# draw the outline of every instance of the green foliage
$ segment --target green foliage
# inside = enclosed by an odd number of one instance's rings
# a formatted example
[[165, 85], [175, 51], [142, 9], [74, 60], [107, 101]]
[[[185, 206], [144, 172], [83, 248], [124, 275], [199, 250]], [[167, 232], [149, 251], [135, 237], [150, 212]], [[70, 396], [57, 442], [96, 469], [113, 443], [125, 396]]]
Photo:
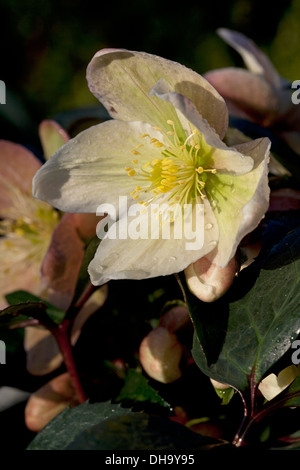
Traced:
[[14, 327], [27, 321], [31, 318], [38, 320], [41, 324], [45, 325], [60, 324], [65, 315], [65, 311], [38, 297], [28, 292], [21, 290], [19, 290], [6, 295], [6, 300], [11, 305], [0, 312], [0, 327]]
[[132, 413], [127, 409], [107, 402], [92, 404], [86, 403], [74, 409], [67, 409], [54, 419], [28, 446], [28, 450], [150, 450], [157, 450], [202, 449], [214, 443], [214, 440], [200, 436], [183, 427], [164, 418], [140, 413]]
[[149, 402], [153, 404], [157, 404], [161, 406], [169, 408], [170, 406], [166, 401], [162, 399], [154, 388], [150, 386], [148, 380], [139, 372], [133, 369], [129, 369], [126, 374], [125, 378], [125, 382], [116, 400], [118, 402], [123, 402], [138, 403]]

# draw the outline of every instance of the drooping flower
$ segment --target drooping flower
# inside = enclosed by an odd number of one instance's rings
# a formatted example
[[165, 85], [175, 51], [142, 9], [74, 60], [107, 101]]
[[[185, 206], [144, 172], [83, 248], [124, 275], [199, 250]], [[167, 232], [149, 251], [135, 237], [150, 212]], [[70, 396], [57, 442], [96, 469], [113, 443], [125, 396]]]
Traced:
[[[107, 49], [97, 53], [88, 66], [87, 75], [90, 88], [114, 119], [86, 129], [59, 149], [36, 174], [33, 181], [33, 195], [66, 212], [96, 212], [99, 205], [104, 213], [112, 206], [116, 208], [116, 221], [113, 216], [107, 233], [103, 228], [109, 219], [105, 219], [101, 228], [102, 240], [89, 269], [92, 283], [99, 286], [111, 279], [138, 279], [170, 274], [181, 271], [207, 254], [218, 266], [226, 266], [233, 256], [241, 239], [258, 224], [267, 209], [269, 196], [268, 173], [269, 140], [264, 138], [228, 148], [222, 141], [228, 126], [228, 112], [224, 100], [205, 79], [193, 71], [177, 63], [144, 53]], [[155, 207], [158, 212], [159, 224], [151, 231], [148, 223]], [[187, 217], [180, 220], [181, 211], [187, 206], [191, 209]], [[170, 227], [169, 238], [162, 235], [164, 223]], [[202, 242], [193, 246], [191, 242], [201, 233], [203, 237]], [[181, 236], [176, 236], [176, 223], [179, 219], [179, 229], [184, 225]], [[126, 197], [127, 208], [120, 205], [120, 197]], [[140, 212], [135, 211], [139, 204]]]
[[241, 56], [248, 70], [237, 67], [228, 67], [209, 71], [204, 76], [224, 98], [228, 106], [231, 115], [237, 117], [244, 118], [270, 129], [284, 140], [295, 152], [300, 153], [300, 108], [293, 103], [291, 85], [287, 80], [281, 77], [267, 56], [258, 48], [254, 42], [239, 32], [231, 31], [225, 28], [221, 28], [217, 31], [221, 38], [236, 50]]

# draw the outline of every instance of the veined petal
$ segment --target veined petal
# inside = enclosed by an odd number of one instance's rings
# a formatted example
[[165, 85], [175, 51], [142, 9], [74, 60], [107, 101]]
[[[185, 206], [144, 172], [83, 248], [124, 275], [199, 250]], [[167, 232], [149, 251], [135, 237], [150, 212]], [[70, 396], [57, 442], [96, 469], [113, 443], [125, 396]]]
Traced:
[[31, 192], [31, 181], [34, 174], [41, 165], [41, 163], [31, 152], [21, 145], [8, 141], [0, 140], [0, 172], [1, 176], [24, 192]]
[[270, 143], [268, 138], [263, 138], [237, 146], [237, 148], [253, 158], [254, 166], [253, 170], [246, 174], [233, 176], [231, 175], [218, 173], [210, 178], [206, 186], [207, 194], [209, 200], [213, 207], [219, 228], [220, 232], [218, 247], [213, 262], [218, 265], [225, 266], [234, 255], [238, 245], [244, 236], [255, 228], [263, 217], [268, 208], [269, 202], [268, 169], [269, 153]]
[[[36, 198], [47, 201], [53, 206], [66, 212], [87, 212], [96, 213], [99, 204], [107, 203], [117, 206], [119, 195], [129, 195], [134, 188], [132, 179], [128, 175], [125, 169], [133, 159], [137, 159], [141, 165], [152, 159], [158, 158], [159, 150], [145, 139], [141, 137], [150, 132], [153, 138], [163, 139], [163, 135], [147, 124], [139, 122], [124, 122], [111, 120], [86, 129], [68, 142], [51, 157], [36, 174], [33, 179], [33, 194]], [[135, 149], [139, 144], [143, 144], [143, 153], [135, 156]]]
[[170, 90], [170, 86], [162, 79], [150, 90], [150, 95], [155, 95], [162, 100], [169, 102], [173, 105], [177, 112], [180, 120], [185, 131], [186, 135], [190, 135], [195, 127], [202, 133], [205, 141], [202, 145], [208, 144], [213, 149], [208, 149], [207, 153], [211, 152], [212, 165], [216, 170], [220, 170], [236, 174], [248, 173], [253, 167], [253, 159], [240, 153], [234, 148], [229, 148], [224, 144], [215, 131], [199, 113], [194, 104], [185, 96]]
[[[183, 236], [175, 238], [172, 224], [170, 225], [170, 238], [158, 238], [158, 231], [161, 235], [161, 227], [153, 226], [150, 220], [146, 229], [147, 215], [139, 221], [137, 217], [128, 217], [127, 222], [124, 217], [110, 227], [110, 233], [117, 234], [115, 238], [107, 236], [102, 239], [94, 258], [90, 264], [88, 270], [93, 284], [100, 285], [111, 279], [141, 279], [171, 274], [182, 271], [190, 264], [211, 251], [216, 247], [219, 236], [219, 232], [215, 217], [209, 204], [205, 199], [204, 204], [193, 205], [194, 222], [192, 227], [190, 218], [182, 231]], [[203, 210], [203, 216], [195, 215], [197, 210]], [[120, 239], [119, 233], [123, 233], [124, 239]], [[126, 227], [127, 239], [124, 235]]]
[[40, 257], [38, 249], [33, 250], [32, 244], [27, 240], [22, 240], [18, 243], [12, 241], [6, 237], [0, 237], [0, 257], [1, 261], [0, 282], [0, 309], [7, 307], [7, 303], [5, 299], [5, 295], [15, 290], [21, 289], [29, 291], [34, 294], [40, 296], [45, 289], [39, 275], [40, 265]]
[[247, 70], [231, 67], [211, 71], [205, 74], [205, 78], [213, 85], [224, 98], [231, 114], [240, 117], [247, 117], [264, 126], [268, 126], [276, 119], [282, 106], [279, 100], [279, 96], [274, 87], [263, 77], [252, 73]]
[[238, 32], [223, 28], [219, 28], [217, 31], [220, 37], [238, 52], [243, 59], [247, 67], [252, 73], [262, 75], [275, 87], [280, 87], [281, 78], [277, 71], [269, 59], [256, 45], [253, 41], [242, 34]]
[[91, 213], [74, 213], [73, 216], [75, 220], [76, 230], [77, 228], [78, 233], [83, 240], [87, 240], [92, 238], [95, 237], [97, 224], [99, 223], [102, 218]]
[[43, 120], [39, 126], [39, 135], [43, 149], [45, 160], [49, 159], [51, 155], [52, 155], [65, 143], [71, 138], [66, 131], [56, 122], [52, 120]]
[[65, 214], [55, 228], [52, 235], [51, 241], [42, 263], [41, 270], [42, 279], [49, 289], [53, 290], [53, 298], [55, 302], [59, 307], [65, 309], [69, 306], [75, 287], [78, 274], [84, 254], [84, 246], [82, 241], [79, 237], [76, 226], [76, 221], [73, 214]]
[[18, 205], [24, 194], [28, 197], [31, 192], [32, 179], [35, 173], [40, 168], [41, 163], [31, 152], [21, 145], [10, 142], [11, 141], [0, 140], [0, 184], [1, 188], [0, 197], [0, 213], [3, 218], [5, 215], [4, 211], [13, 206]]
[[87, 78], [90, 89], [114, 118], [129, 121], [141, 120], [154, 125], [162, 126], [167, 119], [172, 119], [172, 107], [167, 103], [158, 105], [157, 98], [149, 96], [150, 89], [162, 78], [168, 82], [173, 90], [186, 96], [191, 100], [202, 115], [222, 138], [226, 132], [228, 121], [227, 109], [223, 99], [216, 91], [202, 76], [180, 64], [147, 53], [113, 49], [104, 49], [95, 54], [87, 69]]

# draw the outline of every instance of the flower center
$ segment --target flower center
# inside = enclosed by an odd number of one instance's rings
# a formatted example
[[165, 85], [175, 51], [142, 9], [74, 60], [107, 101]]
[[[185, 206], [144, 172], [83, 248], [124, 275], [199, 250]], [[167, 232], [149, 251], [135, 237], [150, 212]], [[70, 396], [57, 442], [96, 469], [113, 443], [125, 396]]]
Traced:
[[43, 244], [46, 239], [47, 241], [55, 226], [58, 222], [58, 213], [51, 208], [40, 205], [37, 207], [28, 206], [28, 215], [26, 215], [21, 218], [16, 219], [12, 218], [6, 218], [0, 222], [0, 235], [8, 237], [6, 241], [9, 245], [18, 239], [25, 239], [29, 241], [34, 245], [39, 244]]
[[164, 195], [163, 201], [170, 204], [177, 203], [181, 205], [192, 203], [196, 200], [202, 200], [206, 197], [205, 192], [206, 181], [210, 174], [215, 174], [217, 170], [209, 167], [212, 153], [214, 149], [206, 144], [202, 135], [196, 128], [183, 142], [179, 137], [176, 131], [173, 121], [168, 120], [167, 122], [170, 127], [169, 131], [165, 132], [160, 128], [154, 126], [154, 130], [158, 131], [164, 135], [165, 139], [164, 143], [158, 139], [150, 136], [149, 134], [144, 134], [141, 138], [145, 139], [158, 150], [157, 154], [157, 158], [148, 161], [142, 165], [139, 162], [138, 156], [143, 153], [143, 146], [142, 142], [131, 151], [136, 158], [132, 160], [133, 166], [127, 166], [125, 170], [129, 176], [139, 183], [130, 195], [140, 204], [147, 205]]

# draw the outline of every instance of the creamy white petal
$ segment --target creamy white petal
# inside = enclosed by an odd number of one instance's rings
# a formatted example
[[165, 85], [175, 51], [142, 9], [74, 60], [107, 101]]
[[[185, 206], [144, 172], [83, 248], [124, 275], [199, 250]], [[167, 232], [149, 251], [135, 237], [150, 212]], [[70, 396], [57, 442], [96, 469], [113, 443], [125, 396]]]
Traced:
[[213, 175], [206, 186], [208, 196], [212, 202], [216, 218], [219, 226], [220, 234], [217, 253], [212, 262], [224, 267], [234, 255], [239, 244], [245, 235], [254, 230], [264, 216], [268, 208], [270, 191], [268, 184], [268, 169], [270, 142], [266, 137], [252, 142], [241, 144], [238, 148], [246, 152], [254, 159], [254, 168], [248, 174], [232, 176], [224, 174], [218, 175]]
[[202, 76], [180, 64], [147, 53], [113, 49], [104, 49], [95, 54], [87, 69], [87, 78], [91, 91], [104, 105], [113, 118], [130, 121], [141, 120], [156, 125], [163, 126], [167, 119], [172, 119], [172, 107], [166, 103], [158, 105], [157, 98], [149, 96], [150, 89], [162, 78], [168, 82], [173, 90], [186, 96], [192, 101], [203, 116], [222, 138], [225, 134], [228, 123], [228, 113], [224, 100], [216, 91]]
[[187, 97], [173, 91], [171, 91], [170, 87], [165, 80], [160, 80], [150, 91], [150, 95], [154, 95], [164, 101], [171, 103], [177, 111], [178, 115], [183, 127], [189, 136], [195, 127], [202, 133], [206, 144], [213, 148], [213, 152], [211, 156], [211, 160], [212, 164], [215, 169], [225, 171], [232, 174], [241, 174], [249, 172], [253, 167], [253, 161], [251, 157], [243, 155], [242, 153], [238, 152], [236, 148], [228, 148], [215, 131], [199, 113], [194, 104]]
[[[159, 150], [141, 136], [150, 132], [152, 137], [163, 140], [163, 135], [147, 124], [139, 122], [126, 122], [110, 120], [85, 130], [69, 141], [56, 152], [42, 167], [33, 178], [33, 195], [37, 198], [49, 202], [52, 206], [67, 212], [91, 212], [96, 213], [97, 208], [100, 204], [107, 203], [117, 207], [119, 195], [129, 195], [137, 184], [124, 169], [132, 164], [132, 159], [138, 159], [141, 165], [159, 156]], [[143, 151], [137, 156], [131, 152], [138, 144], [143, 144]]]
[[[147, 231], [146, 216], [138, 225], [136, 217], [128, 217], [127, 226], [124, 217], [110, 227], [111, 235], [102, 239], [94, 258], [90, 264], [88, 270], [93, 284], [100, 285], [112, 279], [141, 279], [171, 274], [182, 271], [190, 264], [214, 249], [218, 242], [219, 232], [215, 217], [207, 200], [201, 207], [204, 211], [200, 218], [199, 226], [194, 223], [192, 228], [189, 223], [182, 229], [182, 238], [175, 239], [172, 227], [170, 239], [154, 239], [161, 231], [161, 226], [158, 231], [155, 225], [154, 229], [150, 219]], [[129, 234], [126, 239], [119, 239], [119, 230], [122, 225], [122, 234]], [[194, 205], [193, 215], [198, 207]], [[168, 234], [167, 227], [165, 234]], [[116, 238], [109, 238], [115, 236]]]

